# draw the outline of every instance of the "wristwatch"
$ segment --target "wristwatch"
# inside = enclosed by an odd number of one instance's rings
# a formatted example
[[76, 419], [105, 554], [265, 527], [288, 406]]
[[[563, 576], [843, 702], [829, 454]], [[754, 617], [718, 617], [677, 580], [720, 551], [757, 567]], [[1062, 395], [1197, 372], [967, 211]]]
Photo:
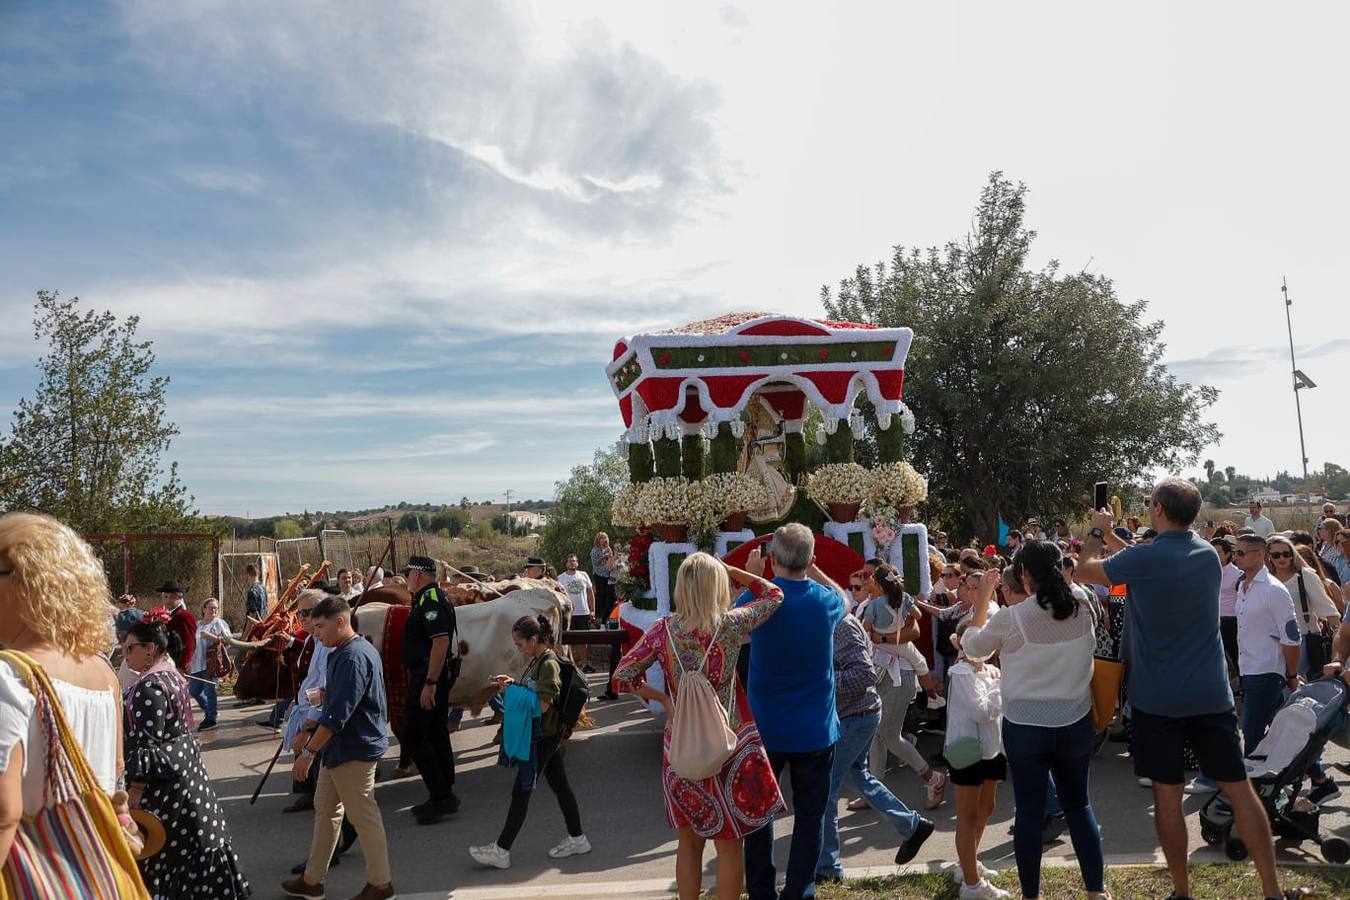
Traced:
[[316, 756], [316, 752], [308, 746], [303, 747], [301, 751], [301, 757], [312, 757]]
[[426, 678], [428, 679], [424, 679], [423, 686], [430, 686], [434, 687], [438, 685], [438, 680], [434, 680], [430, 678]]
[[1089, 536], [1100, 540], [1104, 538], [1104, 532], [1100, 528], [1094, 527], [1089, 530], [1088, 534]]

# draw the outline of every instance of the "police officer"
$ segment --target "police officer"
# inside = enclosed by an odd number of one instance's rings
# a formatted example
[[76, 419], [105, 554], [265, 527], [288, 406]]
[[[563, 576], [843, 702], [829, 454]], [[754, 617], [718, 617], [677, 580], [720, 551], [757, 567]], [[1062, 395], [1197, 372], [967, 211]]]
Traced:
[[419, 825], [433, 824], [458, 811], [459, 801], [453, 792], [455, 772], [452, 748], [447, 728], [449, 708], [448, 697], [456, 673], [452, 671], [452, 641], [457, 640], [454, 608], [436, 583], [436, 563], [426, 556], [411, 556], [404, 571], [412, 601], [402, 640], [402, 661], [408, 672], [408, 687], [405, 711], [404, 741], [429, 793], [428, 801], [411, 808]]

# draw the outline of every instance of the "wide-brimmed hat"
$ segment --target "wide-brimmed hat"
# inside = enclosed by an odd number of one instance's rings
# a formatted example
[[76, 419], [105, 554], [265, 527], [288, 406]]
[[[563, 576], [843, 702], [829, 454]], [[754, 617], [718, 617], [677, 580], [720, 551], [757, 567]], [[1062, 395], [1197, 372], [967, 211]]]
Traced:
[[139, 861], [146, 860], [160, 852], [164, 847], [167, 837], [165, 828], [160, 819], [145, 809], [130, 809], [130, 817], [142, 834], [143, 844], [141, 850], [134, 856]]
[[467, 576], [471, 576], [475, 577], [482, 574], [478, 568], [470, 563], [456, 568], [458, 568], [460, 574]]
[[183, 587], [175, 581], [170, 580], [166, 582], [158, 588], [158, 592], [171, 594], [182, 595], [186, 593]]
[[544, 559], [536, 556], [529, 556], [525, 562], [524, 567], [526, 569], [534, 567], [546, 568], [547, 564]]

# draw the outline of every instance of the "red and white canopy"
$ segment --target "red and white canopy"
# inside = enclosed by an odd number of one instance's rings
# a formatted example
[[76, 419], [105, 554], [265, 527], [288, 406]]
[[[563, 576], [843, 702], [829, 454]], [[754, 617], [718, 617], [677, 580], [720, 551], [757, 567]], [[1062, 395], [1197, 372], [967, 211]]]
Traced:
[[789, 429], [800, 429], [808, 401], [823, 411], [827, 420], [846, 420], [859, 393], [864, 390], [880, 415], [900, 413], [905, 361], [914, 334], [907, 328], [884, 328], [856, 323], [803, 319], [758, 312], [732, 314], [662, 332], [636, 335], [618, 342], [606, 373], [620, 406], [630, 441], [644, 441], [651, 429], [661, 428], [666, 434], [691, 433], [705, 423], [736, 422], [757, 391], [786, 421]]

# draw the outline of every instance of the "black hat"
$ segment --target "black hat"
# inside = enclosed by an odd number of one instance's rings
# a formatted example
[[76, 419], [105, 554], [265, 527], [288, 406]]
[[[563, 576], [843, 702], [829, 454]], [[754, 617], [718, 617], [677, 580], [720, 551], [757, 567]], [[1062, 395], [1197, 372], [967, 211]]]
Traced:
[[1237, 541], [1232, 535], [1225, 534], [1213, 537], [1209, 543], [1214, 544], [1222, 543], [1230, 549], [1235, 548]]
[[524, 567], [526, 569], [535, 567], [546, 568], [547, 564], [544, 559], [536, 556], [527, 557]]
[[436, 562], [429, 557], [417, 555], [419, 556], [410, 556], [406, 564], [401, 571], [406, 575], [409, 571], [416, 570], [428, 573], [434, 575], [437, 571]]
[[159, 593], [182, 595], [186, 593], [182, 586], [175, 581], [170, 580], [166, 582], [157, 589]]
[[1125, 543], [1130, 544], [1134, 544], [1134, 534], [1129, 531], [1129, 529], [1122, 526], [1119, 526], [1113, 529], [1115, 535], [1121, 539]]
[[475, 577], [483, 574], [475, 565], [467, 564], [460, 567], [458, 566], [460, 574], [467, 576], [471, 576]]

